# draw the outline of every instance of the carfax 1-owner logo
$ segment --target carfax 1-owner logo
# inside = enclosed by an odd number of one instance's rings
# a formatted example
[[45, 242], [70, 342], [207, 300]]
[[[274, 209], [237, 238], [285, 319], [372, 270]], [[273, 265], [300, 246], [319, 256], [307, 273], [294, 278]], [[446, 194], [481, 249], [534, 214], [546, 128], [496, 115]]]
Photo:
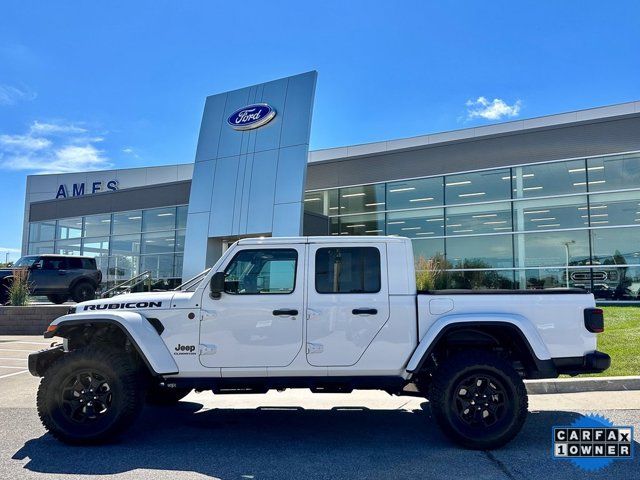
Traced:
[[569, 460], [578, 467], [590, 471], [599, 470], [609, 465], [616, 460], [631, 460], [634, 456], [634, 445], [633, 426], [614, 426], [612, 422], [606, 418], [598, 415], [588, 415], [578, 419], [568, 426], [553, 426], [553, 443], [552, 458], [560, 460]]

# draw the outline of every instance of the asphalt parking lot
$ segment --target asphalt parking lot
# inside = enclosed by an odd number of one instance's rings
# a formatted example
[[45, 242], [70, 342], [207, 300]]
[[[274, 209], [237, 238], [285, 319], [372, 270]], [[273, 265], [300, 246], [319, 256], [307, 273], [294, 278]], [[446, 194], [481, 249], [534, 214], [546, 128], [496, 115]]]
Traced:
[[[530, 396], [531, 413], [523, 430], [515, 440], [500, 450], [489, 452], [465, 451], [453, 445], [442, 436], [431, 417], [428, 402], [413, 397], [392, 397], [380, 392], [357, 392], [348, 395], [312, 394], [303, 390], [270, 393], [266, 395], [230, 395], [214, 397], [211, 393], [192, 393], [175, 408], [146, 408], [141, 418], [118, 443], [97, 447], [68, 447], [51, 438], [40, 425], [35, 408], [35, 396], [38, 380], [25, 371], [27, 354], [49, 344], [39, 337], [0, 337], [0, 478], [85, 478], [99, 476], [106, 478], [185, 479], [190, 478], [253, 479], [455, 478], [492, 479], [640, 479], [639, 439], [640, 423], [640, 391]], [[598, 472], [586, 473], [567, 461], [551, 460], [551, 426], [570, 424], [584, 413], [599, 413], [609, 418], [617, 425], [633, 425], [636, 430], [636, 459], [629, 461], [618, 461]]]

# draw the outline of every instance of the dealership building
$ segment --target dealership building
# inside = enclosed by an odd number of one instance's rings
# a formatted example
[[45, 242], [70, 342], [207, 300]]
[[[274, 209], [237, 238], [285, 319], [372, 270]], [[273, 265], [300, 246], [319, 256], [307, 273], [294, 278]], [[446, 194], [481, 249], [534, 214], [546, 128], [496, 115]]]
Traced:
[[95, 256], [107, 282], [117, 282], [148, 270], [159, 285], [171, 286], [213, 264], [229, 243], [246, 236], [335, 235], [397, 235], [411, 238], [420, 269], [436, 264], [443, 271], [438, 281], [443, 288], [486, 288], [535, 289], [572, 286], [588, 288], [600, 299], [626, 301], [638, 299], [640, 288], [640, 101], [420, 136], [312, 151], [308, 147], [316, 78], [315, 72], [308, 73], [207, 97], [195, 161], [173, 165], [27, 177], [22, 254], [60, 253]]

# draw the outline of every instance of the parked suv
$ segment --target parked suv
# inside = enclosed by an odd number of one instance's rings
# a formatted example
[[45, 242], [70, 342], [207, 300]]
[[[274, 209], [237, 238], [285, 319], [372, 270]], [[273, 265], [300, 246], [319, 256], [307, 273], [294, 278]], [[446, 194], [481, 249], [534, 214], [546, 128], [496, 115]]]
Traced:
[[[71, 297], [76, 303], [94, 299], [96, 290], [102, 279], [102, 273], [97, 268], [95, 258], [61, 255], [32, 255], [19, 258], [12, 268], [28, 268], [29, 274], [30, 293], [34, 295], [45, 295], [53, 303], [60, 304], [66, 301]], [[2, 296], [6, 296], [6, 291], [12, 280], [13, 270], [9, 269], [0, 270], [0, 278], [3, 288]]]

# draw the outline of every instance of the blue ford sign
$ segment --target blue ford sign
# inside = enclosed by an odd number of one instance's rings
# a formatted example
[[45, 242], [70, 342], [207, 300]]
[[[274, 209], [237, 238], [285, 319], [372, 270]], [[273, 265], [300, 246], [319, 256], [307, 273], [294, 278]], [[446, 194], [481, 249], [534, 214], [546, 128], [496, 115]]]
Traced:
[[277, 112], [272, 107], [265, 103], [254, 104], [249, 105], [235, 111], [227, 120], [228, 124], [236, 130], [247, 130], [257, 128], [266, 124], [274, 118]]

